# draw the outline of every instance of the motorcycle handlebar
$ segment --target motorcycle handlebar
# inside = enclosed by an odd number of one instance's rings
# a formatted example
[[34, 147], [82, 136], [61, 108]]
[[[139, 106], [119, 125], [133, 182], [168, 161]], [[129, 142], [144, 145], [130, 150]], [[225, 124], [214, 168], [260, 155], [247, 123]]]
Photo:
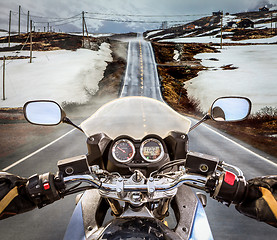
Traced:
[[95, 187], [103, 191], [112, 192], [145, 192], [151, 194], [155, 192], [164, 192], [172, 190], [178, 187], [182, 184], [188, 185], [192, 187], [204, 190], [210, 194], [212, 198], [230, 205], [231, 203], [236, 204], [240, 203], [244, 200], [246, 196], [249, 197], [247, 183], [244, 178], [238, 177], [234, 174], [230, 172], [225, 172], [217, 179], [213, 177], [206, 177], [198, 175], [192, 174], [186, 174], [173, 181], [169, 183], [159, 184], [158, 181], [151, 177], [148, 179], [146, 184], [124, 184], [123, 178], [118, 178], [117, 183], [104, 183], [96, 179], [90, 175], [77, 175], [63, 178], [66, 184], [77, 182], [86, 182]]
[[111, 192], [117, 192], [121, 191], [130, 192], [145, 192], [152, 193], [156, 191], [169, 191], [174, 189], [178, 187], [182, 184], [201, 184], [204, 190], [205, 183], [207, 179], [206, 177], [195, 175], [184, 175], [173, 181], [169, 183], [163, 184], [159, 184], [155, 183], [155, 179], [151, 177], [148, 180], [146, 184], [124, 184], [123, 178], [118, 178], [117, 182], [120, 184], [104, 183], [96, 179], [90, 175], [76, 175], [74, 176], [69, 176], [64, 178], [64, 182], [67, 184], [77, 182], [86, 182], [92, 185], [101, 190]]
[[[38, 206], [39, 208], [51, 203], [61, 198], [62, 197], [75, 192], [92, 188], [96, 188], [103, 191], [119, 193], [126, 192], [143, 192], [151, 195], [155, 192], [164, 192], [176, 189], [182, 184], [183, 184], [206, 191], [213, 198], [228, 205], [241, 203], [245, 198], [250, 196], [252, 194], [248, 190], [247, 183], [243, 177], [238, 177], [234, 174], [230, 172], [225, 172], [218, 176], [203, 176], [195, 174], [186, 174], [176, 177], [176, 179], [169, 179], [169, 181], [162, 182], [157, 178], [149, 177], [144, 184], [131, 184], [127, 182], [126, 183], [122, 177], [117, 177], [116, 180], [110, 183], [100, 181], [98, 178], [92, 175], [74, 175], [61, 178], [62, 177], [54, 178], [52, 174], [35, 175], [29, 178], [29, 181], [27, 185], [27, 190], [30, 196]], [[82, 182], [88, 183], [90, 186], [79, 188], [73, 191], [66, 192], [66, 185]], [[36, 186], [42, 186], [39, 188]]]

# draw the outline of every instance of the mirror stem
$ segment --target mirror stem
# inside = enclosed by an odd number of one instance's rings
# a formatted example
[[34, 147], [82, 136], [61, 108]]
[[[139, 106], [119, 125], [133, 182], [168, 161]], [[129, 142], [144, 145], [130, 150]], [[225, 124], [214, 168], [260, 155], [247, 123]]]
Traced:
[[84, 133], [84, 131], [78, 126], [73, 123], [69, 118], [65, 117], [64, 117], [62, 121], [62, 122], [73, 126], [79, 130]]
[[211, 119], [210, 114], [206, 114], [203, 118], [189, 129], [189, 132], [196, 128], [198, 126], [202, 123], [210, 119]]

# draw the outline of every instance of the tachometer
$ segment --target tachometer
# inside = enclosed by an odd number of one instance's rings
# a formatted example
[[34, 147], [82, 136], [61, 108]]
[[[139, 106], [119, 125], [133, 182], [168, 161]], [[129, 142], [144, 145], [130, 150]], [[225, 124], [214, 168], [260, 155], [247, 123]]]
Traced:
[[164, 151], [162, 143], [158, 140], [154, 138], [148, 138], [150, 139], [146, 139], [141, 145], [140, 149], [140, 153], [143, 159], [149, 162], [156, 162], [160, 160], [164, 155]]
[[116, 161], [123, 163], [126, 163], [132, 160], [135, 154], [135, 149], [134, 145], [130, 140], [126, 139], [121, 139], [117, 141], [116, 141], [113, 146], [112, 149], [112, 155]]

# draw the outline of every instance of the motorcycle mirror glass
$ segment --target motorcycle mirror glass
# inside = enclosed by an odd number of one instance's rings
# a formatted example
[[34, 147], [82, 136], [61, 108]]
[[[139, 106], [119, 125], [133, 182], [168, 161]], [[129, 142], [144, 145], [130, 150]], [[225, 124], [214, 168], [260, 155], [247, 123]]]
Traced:
[[24, 115], [27, 121], [33, 124], [40, 125], [45, 125], [49, 126], [58, 124], [62, 121], [63, 117], [63, 111], [59, 105], [56, 102], [52, 101], [43, 100], [39, 101], [32, 101], [25, 103], [24, 108], [23, 106]]
[[216, 121], [237, 121], [244, 120], [250, 114], [251, 108], [251, 102], [248, 98], [240, 97], [223, 97], [215, 100], [211, 108], [211, 118]]

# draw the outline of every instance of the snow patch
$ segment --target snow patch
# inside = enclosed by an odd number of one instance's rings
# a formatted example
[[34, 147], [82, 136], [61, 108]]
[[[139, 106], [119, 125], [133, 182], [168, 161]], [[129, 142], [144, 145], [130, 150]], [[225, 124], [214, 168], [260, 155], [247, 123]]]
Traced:
[[[183, 38], [167, 39], [161, 40], [158, 42], [166, 42], [185, 43], [220, 43], [220, 38], [213, 36], [206, 36], [204, 37], [191, 37]], [[277, 36], [276, 36], [269, 38], [253, 39], [249, 39], [237, 41], [233, 41], [230, 39], [223, 39], [223, 43], [251, 43], [256, 44], [254, 43], [264, 44], [277, 43]]]
[[[9, 44], [7, 43], [0, 43], [0, 48], [4, 48], [9, 47]], [[19, 43], [10, 43], [10, 47], [12, 47], [17, 46], [22, 44]]]
[[[189, 97], [200, 99], [200, 107], [204, 112], [208, 110], [214, 99], [223, 96], [244, 96], [249, 98], [253, 102], [252, 111], [254, 113], [267, 106], [277, 107], [277, 93], [276, 95], [277, 83], [276, 79], [277, 73], [277, 50], [276, 46], [270, 45], [264, 45], [262, 46], [236, 46], [225, 48], [219, 53], [205, 53], [196, 55], [196, 57], [202, 59], [202, 64], [205, 66], [210, 68], [210, 70], [200, 72], [198, 77], [186, 82], [185, 87], [188, 91]], [[226, 71], [221, 69], [220, 67], [229, 64], [234, 64], [239, 69]], [[216, 58], [220, 61], [210, 61], [209, 58]]]
[[151, 36], [163, 31], [164, 30], [156, 30], [154, 31], [148, 32], [146, 36], [146, 38], [149, 38]]
[[[76, 51], [71, 51], [63, 50], [43, 52], [33, 52], [33, 63], [29, 63], [29, 59], [13, 60], [6, 61], [6, 100], [2, 100], [2, 95], [0, 102], [0, 107], [22, 107], [26, 101], [37, 99], [51, 99], [56, 101], [61, 104], [63, 102], [69, 102], [84, 103], [88, 101], [91, 95], [98, 91], [98, 82], [102, 79], [108, 62], [112, 60], [110, 46], [108, 43], [102, 43], [98, 51], [94, 51], [86, 49], [79, 49]], [[0, 56], [9, 56], [15, 54], [11, 52], [1, 52]], [[28, 51], [22, 51], [17, 55], [29, 55]]]
[[164, 35], [159, 35], [155, 37], [152, 37], [151, 40], [159, 38], [164, 38], [168, 36], [174, 35], [174, 33], [168, 33]]
[[173, 59], [176, 61], [180, 61], [179, 58], [180, 54], [178, 50], [174, 50], [174, 54]]

